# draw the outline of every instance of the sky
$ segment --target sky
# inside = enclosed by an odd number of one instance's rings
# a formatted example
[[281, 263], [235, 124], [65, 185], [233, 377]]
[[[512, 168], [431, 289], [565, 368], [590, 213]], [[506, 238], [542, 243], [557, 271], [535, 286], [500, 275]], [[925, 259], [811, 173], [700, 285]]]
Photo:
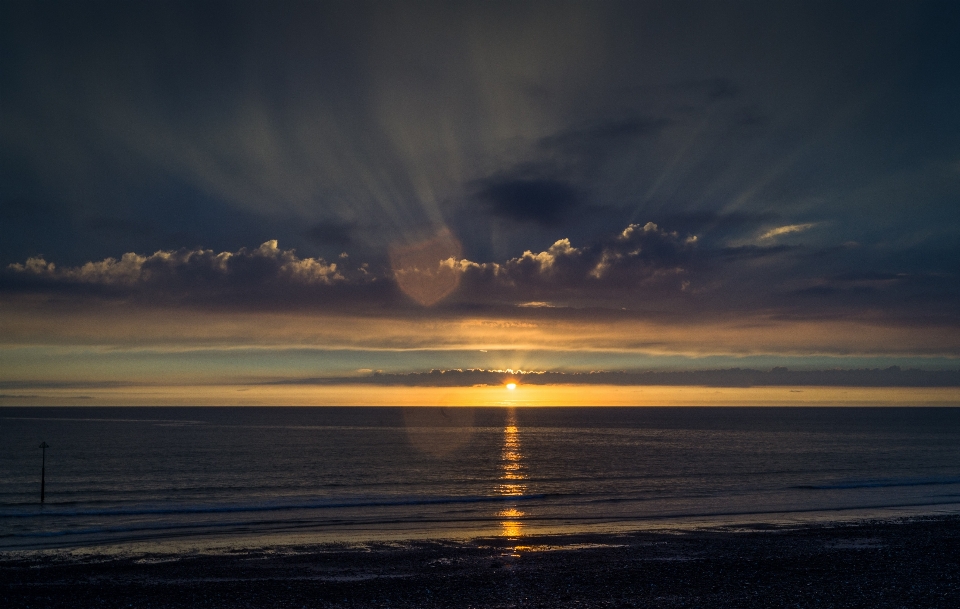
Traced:
[[712, 403], [702, 388], [724, 389], [724, 399], [797, 404], [803, 391], [771, 387], [821, 387], [817, 403], [846, 402], [840, 392], [855, 389], [861, 403], [960, 403], [960, 21], [955, 2], [203, 2], [0, 1], [0, 405], [54, 403], [652, 403]]

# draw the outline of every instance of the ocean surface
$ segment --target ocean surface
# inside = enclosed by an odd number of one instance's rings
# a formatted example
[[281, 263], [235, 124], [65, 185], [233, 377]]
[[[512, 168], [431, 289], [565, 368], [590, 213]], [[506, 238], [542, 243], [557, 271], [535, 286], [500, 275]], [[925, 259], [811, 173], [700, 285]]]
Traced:
[[[0, 408], [0, 550], [93, 547], [187, 548], [248, 547], [277, 544], [497, 536], [520, 540], [534, 533], [607, 532], [668, 527], [781, 525], [819, 520], [879, 518], [960, 512], [960, 408], [95, 408]], [[40, 506], [41, 442], [46, 442], [45, 505]]]

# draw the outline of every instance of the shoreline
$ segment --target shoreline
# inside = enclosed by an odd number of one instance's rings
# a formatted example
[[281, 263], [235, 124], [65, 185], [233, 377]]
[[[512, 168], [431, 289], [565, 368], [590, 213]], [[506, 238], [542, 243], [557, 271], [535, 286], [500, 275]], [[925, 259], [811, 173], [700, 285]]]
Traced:
[[347, 547], [374, 544], [399, 544], [428, 542], [467, 543], [474, 540], [521, 536], [525, 538], [629, 535], [634, 533], [727, 531], [734, 530], [781, 530], [822, 526], [841, 526], [863, 522], [888, 522], [956, 516], [960, 519], [960, 501], [949, 502], [827, 508], [800, 510], [658, 515], [625, 519], [609, 518], [573, 522], [563, 517], [492, 517], [481, 520], [424, 521], [418, 524], [386, 520], [361, 524], [328, 526], [304, 523], [291, 527], [288, 523], [275, 529], [255, 523], [229, 523], [244, 530], [200, 533], [192, 532], [196, 525], [162, 527], [162, 533], [148, 529], [138, 535], [138, 529], [107, 531], [113, 535], [104, 536], [104, 531], [13, 536], [28, 540], [18, 544], [0, 545], [0, 556], [56, 554], [118, 556], [201, 554], [214, 554], [227, 550], [253, 551], [293, 547]]
[[464, 541], [432, 540], [354, 544], [316, 544], [207, 552], [116, 554], [62, 550], [11, 551], [0, 553], [0, 591], [12, 607], [352, 607], [696, 607], [790, 606], [951, 607], [960, 605], [960, 515], [872, 521], [819, 523], [783, 526], [726, 527], [565, 535], [533, 535], [516, 538], [488, 537]]

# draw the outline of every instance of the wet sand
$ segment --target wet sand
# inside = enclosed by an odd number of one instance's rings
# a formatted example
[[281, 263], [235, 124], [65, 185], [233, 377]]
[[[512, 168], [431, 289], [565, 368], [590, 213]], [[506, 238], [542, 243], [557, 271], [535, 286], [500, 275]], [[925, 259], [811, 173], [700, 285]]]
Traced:
[[338, 607], [789, 607], [960, 607], [960, 516], [899, 521], [807, 526], [793, 529], [719, 530], [474, 540], [465, 542], [420, 542], [355, 546], [321, 545], [221, 552], [217, 553], [115, 555], [91, 553], [77, 555], [63, 551], [0, 553], [0, 596], [2, 607], [130, 607], [153, 608]]

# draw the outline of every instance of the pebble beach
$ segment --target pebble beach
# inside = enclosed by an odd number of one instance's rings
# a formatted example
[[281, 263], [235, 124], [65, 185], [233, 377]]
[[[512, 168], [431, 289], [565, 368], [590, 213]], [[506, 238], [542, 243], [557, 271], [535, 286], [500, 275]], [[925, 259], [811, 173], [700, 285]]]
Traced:
[[6, 552], [0, 555], [0, 594], [10, 608], [123, 607], [155, 608], [476, 607], [960, 607], [960, 516], [946, 516], [920, 519], [808, 525], [794, 528], [746, 528], [533, 537], [348, 545], [337, 544], [179, 553], [129, 553], [92, 549]]

